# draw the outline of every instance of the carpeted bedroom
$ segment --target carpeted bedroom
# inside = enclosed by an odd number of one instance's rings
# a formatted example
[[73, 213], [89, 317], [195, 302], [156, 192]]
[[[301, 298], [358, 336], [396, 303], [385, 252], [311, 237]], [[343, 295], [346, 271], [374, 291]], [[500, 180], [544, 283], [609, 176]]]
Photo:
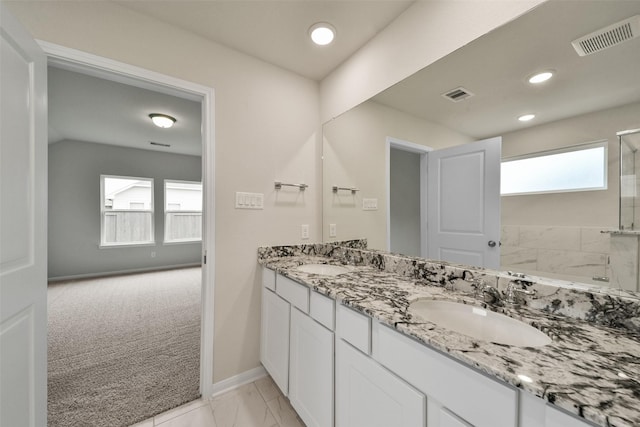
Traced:
[[199, 397], [201, 267], [193, 267], [170, 270], [51, 283], [48, 288], [48, 421], [49, 427], [64, 426], [127, 426], [195, 399]]

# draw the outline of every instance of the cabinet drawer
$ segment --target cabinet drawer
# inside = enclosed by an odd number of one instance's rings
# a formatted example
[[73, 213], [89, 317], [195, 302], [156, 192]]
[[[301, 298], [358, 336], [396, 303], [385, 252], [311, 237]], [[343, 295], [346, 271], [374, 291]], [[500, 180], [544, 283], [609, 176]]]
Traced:
[[336, 310], [336, 324], [337, 322], [336, 332], [338, 336], [348, 342], [361, 351], [368, 355], [371, 354], [371, 318], [346, 307], [340, 304]]
[[309, 313], [309, 288], [281, 275], [278, 275], [276, 281], [276, 293], [289, 302], [297, 308], [305, 313]]
[[386, 367], [410, 383], [428, 396], [433, 398], [464, 420], [476, 427], [515, 427], [517, 423], [517, 390], [480, 373], [385, 326], [375, 322], [373, 326], [373, 358]]
[[310, 292], [310, 316], [324, 326], [330, 330], [334, 330], [335, 324], [335, 301], [316, 292]]
[[275, 271], [265, 267], [263, 267], [262, 270], [262, 280], [263, 286], [273, 291], [275, 291], [276, 283], [276, 273]]

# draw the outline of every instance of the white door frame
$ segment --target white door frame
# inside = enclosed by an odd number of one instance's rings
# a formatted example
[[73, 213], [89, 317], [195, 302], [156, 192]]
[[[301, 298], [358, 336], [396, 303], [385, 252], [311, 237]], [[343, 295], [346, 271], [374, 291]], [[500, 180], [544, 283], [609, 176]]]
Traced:
[[420, 242], [420, 257], [427, 258], [427, 175], [428, 153], [434, 149], [428, 146], [422, 145], [392, 137], [386, 137], [386, 141], [385, 145], [386, 155], [385, 165], [386, 171], [386, 205], [387, 251], [390, 251], [391, 228], [390, 213], [391, 206], [390, 199], [391, 195], [390, 178], [391, 171], [390, 164], [391, 148], [419, 154], [420, 156]]
[[210, 396], [213, 392], [214, 304], [215, 250], [215, 196], [214, 173], [215, 161], [215, 143], [213, 126], [214, 102], [214, 89], [194, 83], [77, 50], [38, 40], [37, 41], [47, 56], [49, 64], [57, 64], [69, 69], [74, 69], [96, 76], [133, 85], [200, 102], [202, 107], [202, 173], [204, 206], [203, 221], [202, 260], [201, 317], [200, 369], [200, 393], [204, 396]]

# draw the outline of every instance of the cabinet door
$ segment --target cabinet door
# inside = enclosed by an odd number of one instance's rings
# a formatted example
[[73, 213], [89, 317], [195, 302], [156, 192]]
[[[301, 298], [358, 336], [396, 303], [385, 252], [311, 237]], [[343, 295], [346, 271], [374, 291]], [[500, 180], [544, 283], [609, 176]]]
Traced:
[[289, 344], [290, 305], [273, 292], [263, 287], [262, 290], [262, 317], [261, 330], [260, 359], [262, 363], [282, 392], [285, 396], [288, 394]]
[[307, 427], [331, 427], [333, 423], [333, 364], [334, 346], [333, 333], [297, 309], [292, 307], [291, 314], [289, 393], [289, 400]]
[[338, 338], [336, 345], [336, 427], [423, 427], [425, 423], [425, 397], [420, 393], [365, 355]]
[[589, 427], [593, 425], [585, 420], [582, 420], [574, 416], [569, 415], [559, 410], [547, 405], [545, 413], [545, 427]]

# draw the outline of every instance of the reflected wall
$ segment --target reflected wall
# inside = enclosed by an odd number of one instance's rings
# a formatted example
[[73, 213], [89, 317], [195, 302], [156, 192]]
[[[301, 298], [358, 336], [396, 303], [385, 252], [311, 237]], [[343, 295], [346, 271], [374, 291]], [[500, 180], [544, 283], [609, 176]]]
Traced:
[[[375, 249], [388, 250], [387, 243], [387, 178], [388, 168], [387, 137], [422, 145], [437, 149], [472, 142], [471, 138], [438, 124], [416, 117], [371, 101], [367, 101], [324, 125], [323, 130], [323, 242], [363, 238], [367, 238], [369, 247]], [[363, 210], [362, 199], [377, 199], [377, 210]], [[349, 191], [332, 192], [332, 186], [347, 187], [355, 187], [359, 190], [354, 194]], [[331, 224], [335, 224], [336, 236], [330, 236]]]

